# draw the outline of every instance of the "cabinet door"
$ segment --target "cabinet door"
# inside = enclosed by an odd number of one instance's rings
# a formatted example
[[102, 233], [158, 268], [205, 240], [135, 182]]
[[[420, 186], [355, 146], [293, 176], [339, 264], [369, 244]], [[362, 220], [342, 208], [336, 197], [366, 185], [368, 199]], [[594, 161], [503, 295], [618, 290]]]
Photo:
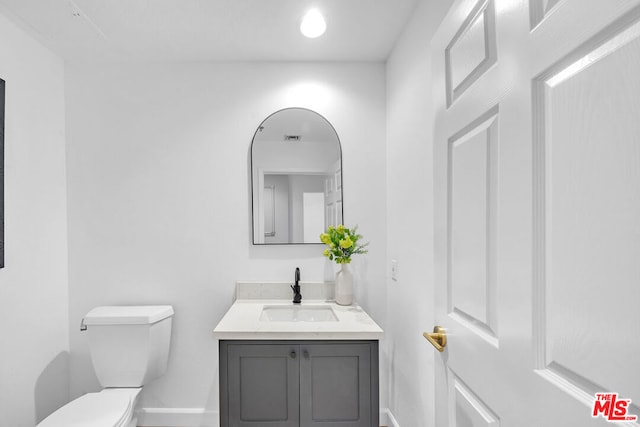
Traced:
[[[377, 424], [377, 417], [372, 417], [372, 385], [371, 372], [372, 368], [371, 347], [370, 343], [302, 344], [300, 363], [300, 427], [370, 427]], [[377, 394], [377, 383], [375, 388]], [[374, 400], [377, 402], [377, 395]]]
[[227, 351], [228, 423], [229, 427], [297, 427], [299, 420], [299, 367], [298, 346], [285, 344], [272, 345], [266, 344], [228, 344]]

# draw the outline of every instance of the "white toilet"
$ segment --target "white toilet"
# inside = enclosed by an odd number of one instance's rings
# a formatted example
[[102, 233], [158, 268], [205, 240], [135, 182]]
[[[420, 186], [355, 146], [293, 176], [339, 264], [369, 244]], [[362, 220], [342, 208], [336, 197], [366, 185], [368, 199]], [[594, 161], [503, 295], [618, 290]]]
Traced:
[[167, 366], [173, 311], [172, 306], [111, 306], [93, 308], [82, 321], [82, 330], [86, 327], [93, 366], [99, 381], [105, 389], [96, 393], [88, 393], [63, 406], [40, 423], [36, 427], [135, 427], [137, 420], [134, 414], [134, 409], [143, 385], [164, 374]]

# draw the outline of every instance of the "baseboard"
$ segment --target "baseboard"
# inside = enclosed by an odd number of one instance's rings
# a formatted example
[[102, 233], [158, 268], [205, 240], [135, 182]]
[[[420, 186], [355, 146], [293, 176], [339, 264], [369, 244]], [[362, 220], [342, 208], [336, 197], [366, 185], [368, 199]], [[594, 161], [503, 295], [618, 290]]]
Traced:
[[[139, 427], [219, 427], [219, 415], [218, 411], [211, 411], [204, 408], [140, 408], [136, 413]], [[400, 427], [390, 410], [387, 408], [380, 409], [380, 425], [390, 427]]]
[[139, 427], [219, 427], [219, 415], [218, 411], [207, 410], [204, 408], [141, 408], [135, 412], [138, 419], [137, 423]]
[[400, 427], [400, 426], [396, 420], [389, 408], [385, 408], [380, 410], [380, 425], [382, 426], [393, 427]]

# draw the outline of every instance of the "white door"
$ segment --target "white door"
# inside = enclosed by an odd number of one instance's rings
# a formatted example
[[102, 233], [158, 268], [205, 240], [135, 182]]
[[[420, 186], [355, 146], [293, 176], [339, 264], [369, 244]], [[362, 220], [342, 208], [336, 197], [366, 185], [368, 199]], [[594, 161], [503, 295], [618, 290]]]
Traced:
[[[457, 0], [433, 40], [435, 117], [436, 295], [436, 323], [444, 327], [449, 338], [444, 353], [436, 353], [436, 426], [490, 426], [513, 427], [554, 426], [604, 426], [623, 417], [624, 425], [640, 425], [625, 418], [640, 414], [640, 5], [639, 0]], [[618, 404], [599, 401], [592, 417], [596, 392], [617, 393]]]
[[303, 215], [303, 243], [317, 243], [319, 240], [319, 235], [323, 232], [325, 220], [324, 216], [325, 212], [325, 207], [324, 202], [325, 198], [324, 193], [318, 192], [303, 192], [303, 201], [302, 205]]

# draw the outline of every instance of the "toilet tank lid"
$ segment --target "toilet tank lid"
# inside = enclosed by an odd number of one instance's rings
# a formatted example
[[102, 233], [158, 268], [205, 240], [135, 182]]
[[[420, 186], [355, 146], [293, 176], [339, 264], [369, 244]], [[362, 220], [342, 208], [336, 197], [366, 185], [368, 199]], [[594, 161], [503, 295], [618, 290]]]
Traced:
[[138, 324], [151, 324], [155, 323], [174, 315], [173, 307], [169, 305], [159, 305], [157, 306], [107, 306], [97, 307], [93, 309], [84, 317], [84, 325], [114, 325], [121, 324], [125, 325]]

